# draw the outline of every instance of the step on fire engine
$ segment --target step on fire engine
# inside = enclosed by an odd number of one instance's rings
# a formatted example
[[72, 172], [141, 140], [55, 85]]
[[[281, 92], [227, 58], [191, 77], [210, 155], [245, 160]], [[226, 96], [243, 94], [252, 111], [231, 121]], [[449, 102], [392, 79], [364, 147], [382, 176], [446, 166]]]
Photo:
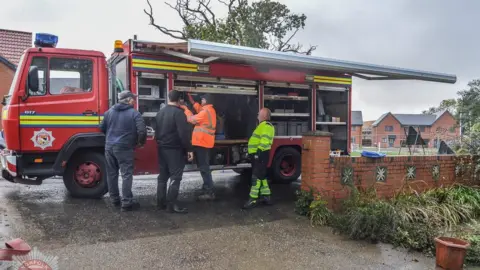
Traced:
[[[153, 135], [155, 114], [167, 101], [167, 92], [173, 89], [192, 94], [211, 93], [214, 98], [213, 104], [218, 115], [215, 146], [210, 155], [212, 169], [231, 169], [241, 174], [249, 174], [250, 166], [247, 162], [247, 141], [256, 125], [256, 116], [260, 108], [267, 107], [272, 111], [272, 122], [276, 130], [269, 163], [269, 180], [288, 183], [299, 178], [301, 169], [302, 133], [318, 130], [332, 133], [332, 150], [348, 156], [350, 149], [351, 107], [352, 76], [369, 80], [419, 80], [444, 83], [456, 83], [456, 76], [452, 75], [358, 63], [194, 40], [181, 43], [156, 43], [130, 39], [124, 43], [116, 40], [114, 50], [108, 62], [102, 52], [83, 50], [56, 48], [58, 37], [47, 34], [36, 34], [35, 48], [27, 49], [21, 58], [9, 92], [4, 98], [2, 117], [6, 147], [2, 152], [2, 176], [10, 182], [25, 184], [41, 184], [43, 180], [55, 176], [62, 176], [66, 187], [73, 196], [90, 198], [103, 196], [107, 191], [104, 152], [104, 136], [98, 128], [104, 112], [116, 103], [118, 92], [127, 89], [138, 95], [137, 108], [143, 115], [149, 131], [147, 145], [136, 150], [135, 174], [158, 174], [157, 151]], [[188, 164], [185, 171], [197, 170], [196, 164]]]

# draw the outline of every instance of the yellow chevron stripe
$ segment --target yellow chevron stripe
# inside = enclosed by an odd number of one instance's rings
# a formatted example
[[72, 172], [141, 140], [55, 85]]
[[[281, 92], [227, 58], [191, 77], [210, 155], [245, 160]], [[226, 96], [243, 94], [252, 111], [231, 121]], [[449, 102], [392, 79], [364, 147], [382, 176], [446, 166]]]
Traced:
[[164, 70], [170, 70], [181, 71], [194, 72], [198, 72], [198, 70], [197, 68], [191, 69], [193, 68], [188, 68], [169, 66], [163, 66], [153, 65], [139, 64], [135, 64], [134, 62], [133, 67], [136, 68], [134, 67], [141, 68], [155, 69]]
[[350, 78], [331, 77], [326, 76], [315, 76], [313, 77], [315, 81], [319, 80], [320, 81], [324, 80], [327, 81], [336, 81], [350, 83], [352, 82], [352, 79]]
[[[74, 121], [78, 120], [91, 121], [99, 121], [99, 116], [55, 116], [35, 115], [21, 115], [19, 120], [62, 120], [67, 121], [69, 120]], [[100, 117], [100, 118], [104, 118], [102, 117]]]
[[101, 122], [99, 121], [20, 121], [20, 124], [31, 125], [87, 125], [98, 124]]
[[166, 66], [181, 67], [185, 68], [198, 69], [198, 65], [194, 64], [184, 63], [173, 62], [163, 61], [154, 60], [140, 59], [134, 59], [131, 61], [135, 64], [143, 64], [152, 65]]
[[330, 80], [314, 80], [314, 82], [321, 83], [337, 84], [344, 85], [350, 85], [353, 83], [349, 82], [338, 81]]

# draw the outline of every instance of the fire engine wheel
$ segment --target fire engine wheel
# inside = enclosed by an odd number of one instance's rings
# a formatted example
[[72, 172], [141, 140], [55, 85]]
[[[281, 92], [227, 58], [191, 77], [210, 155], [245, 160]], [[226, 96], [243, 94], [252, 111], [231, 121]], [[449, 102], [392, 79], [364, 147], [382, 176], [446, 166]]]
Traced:
[[301, 155], [298, 150], [291, 147], [285, 147], [287, 148], [282, 148], [276, 152], [274, 159], [271, 165], [271, 171], [272, 177], [274, 182], [281, 183], [290, 183], [297, 180], [301, 173]]
[[86, 198], [99, 198], [106, 194], [108, 189], [107, 186], [106, 163], [104, 156], [102, 154], [95, 152], [86, 152], [88, 153], [83, 153], [73, 158], [68, 164], [63, 178], [66, 188], [73, 197]]

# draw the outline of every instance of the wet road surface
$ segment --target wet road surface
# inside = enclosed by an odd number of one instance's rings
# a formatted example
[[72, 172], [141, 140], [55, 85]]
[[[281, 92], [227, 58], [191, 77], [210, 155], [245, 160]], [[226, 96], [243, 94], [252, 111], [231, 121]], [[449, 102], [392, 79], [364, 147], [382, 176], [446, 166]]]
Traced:
[[123, 213], [108, 203], [108, 196], [98, 200], [72, 199], [68, 196], [61, 179], [46, 180], [42, 186], [23, 186], [0, 180], [0, 235], [2, 240], [20, 237], [47, 255], [58, 256], [60, 269], [298, 269], [434, 269], [434, 259], [391, 249], [388, 245], [373, 245], [366, 243], [349, 241], [340, 236], [333, 235], [328, 228], [312, 228], [306, 219], [293, 213], [294, 192], [299, 184], [272, 186], [274, 205], [246, 211], [240, 209], [248, 193], [248, 187], [241, 177], [230, 171], [216, 171], [214, 176], [218, 198], [213, 202], [195, 202], [195, 191], [202, 185], [199, 173], [187, 173], [182, 184], [181, 199], [189, 209], [188, 215], [174, 215], [155, 210], [154, 204], [156, 189], [155, 177], [137, 177], [134, 181], [134, 195], [142, 206], [139, 211]]

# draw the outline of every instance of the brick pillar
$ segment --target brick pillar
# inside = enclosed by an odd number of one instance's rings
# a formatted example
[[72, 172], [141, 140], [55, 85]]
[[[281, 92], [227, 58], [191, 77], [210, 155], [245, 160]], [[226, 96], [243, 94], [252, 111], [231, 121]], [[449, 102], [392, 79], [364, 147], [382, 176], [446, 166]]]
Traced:
[[318, 131], [310, 131], [312, 132], [305, 133], [302, 138], [302, 164], [301, 173], [302, 177], [301, 189], [307, 190], [311, 187], [315, 188], [320, 192], [324, 187], [322, 189], [322, 181], [329, 179], [329, 171], [331, 143], [331, 138], [332, 134], [328, 132]]

